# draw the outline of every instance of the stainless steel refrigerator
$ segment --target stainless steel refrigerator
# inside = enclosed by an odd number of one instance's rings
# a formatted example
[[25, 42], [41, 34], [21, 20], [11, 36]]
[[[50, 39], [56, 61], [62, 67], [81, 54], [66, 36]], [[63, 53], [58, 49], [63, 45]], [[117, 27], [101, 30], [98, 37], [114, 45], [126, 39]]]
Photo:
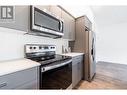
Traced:
[[93, 77], [94, 78], [96, 71], [96, 66], [95, 51], [95, 34], [92, 30], [92, 24], [86, 16], [82, 16], [76, 19], [76, 39], [74, 43], [74, 47], [73, 51], [76, 52], [81, 52], [85, 54], [84, 57], [83, 72], [83, 78], [88, 81], [92, 81]]

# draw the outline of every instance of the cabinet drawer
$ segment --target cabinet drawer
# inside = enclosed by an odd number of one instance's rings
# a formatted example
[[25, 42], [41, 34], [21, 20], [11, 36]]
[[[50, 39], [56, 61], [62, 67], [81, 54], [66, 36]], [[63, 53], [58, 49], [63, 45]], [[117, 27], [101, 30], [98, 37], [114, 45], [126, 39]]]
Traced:
[[27, 83], [20, 86], [16, 87], [16, 89], [39, 89], [39, 82], [38, 84], [37, 80], [33, 80], [35, 81], [31, 81]]
[[29, 82], [30, 81], [37, 80], [38, 75], [37, 74], [38, 69], [37, 71], [37, 69], [39, 68], [35, 67], [33, 68], [32, 68], [20, 71], [6, 75], [2, 76], [0, 76], [0, 89], [12, 89], [16, 88], [16, 87]]
[[83, 61], [83, 56], [81, 55], [79, 56], [73, 57], [73, 61], [76, 62], [78, 61], [79, 62]]

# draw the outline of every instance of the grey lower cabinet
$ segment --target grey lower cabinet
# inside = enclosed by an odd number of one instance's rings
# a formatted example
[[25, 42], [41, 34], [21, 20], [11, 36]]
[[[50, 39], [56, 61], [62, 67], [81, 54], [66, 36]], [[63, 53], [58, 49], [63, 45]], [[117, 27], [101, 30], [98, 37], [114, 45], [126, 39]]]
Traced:
[[35, 80], [34, 80], [32, 81], [31, 81], [27, 83], [20, 86], [16, 87], [16, 89], [39, 89], [39, 84], [37, 83], [40, 83]]
[[0, 89], [39, 89], [39, 67], [34, 67], [32, 68], [20, 71], [18, 71], [14, 73], [9, 74], [1, 76], [0, 77]]
[[77, 57], [73, 57], [72, 60], [72, 85], [73, 89], [82, 79], [83, 75], [83, 56], [75, 56]]

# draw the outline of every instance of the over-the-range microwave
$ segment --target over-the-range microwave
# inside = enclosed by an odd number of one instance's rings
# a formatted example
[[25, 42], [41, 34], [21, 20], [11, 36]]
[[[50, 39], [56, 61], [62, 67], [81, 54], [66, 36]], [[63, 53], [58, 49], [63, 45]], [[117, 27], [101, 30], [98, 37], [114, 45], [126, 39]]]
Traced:
[[32, 30], [31, 34], [32, 33], [36, 35], [40, 35], [54, 38], [58, 38], [63, 36], [64, 35], [63, 30], [63, 24], [64, 24], [62, 19], [58, 18], [58, 17], [53, 15], [49, 12], [44, 10], [42, 10], [34, 6], [30, 6], [30, 29]]

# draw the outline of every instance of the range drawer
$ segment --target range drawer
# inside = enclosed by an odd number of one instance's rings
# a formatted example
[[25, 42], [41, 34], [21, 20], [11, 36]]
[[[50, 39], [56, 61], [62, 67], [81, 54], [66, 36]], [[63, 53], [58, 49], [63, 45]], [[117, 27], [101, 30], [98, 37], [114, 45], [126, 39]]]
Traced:
[[17, 87], [29, 82], [35, 80], [37, 80], [38, 74], [38, 67], [33, 67], [35, 68], [32, 68], [20, 71], [6, 75], [2, 76], [0, 76], [0, 89], [15, 89]]

